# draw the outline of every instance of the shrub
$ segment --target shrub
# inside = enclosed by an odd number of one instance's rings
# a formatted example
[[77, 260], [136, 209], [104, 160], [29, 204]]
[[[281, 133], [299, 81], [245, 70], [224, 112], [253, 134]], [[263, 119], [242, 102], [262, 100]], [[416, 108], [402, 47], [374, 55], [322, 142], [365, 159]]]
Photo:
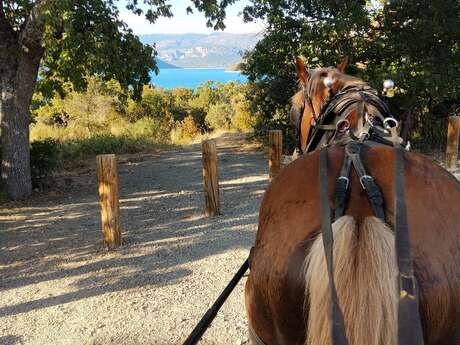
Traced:
[[223, 103], [219, 103], [213, 105], [210, 107], [205, 119], [210, 128], [215, 129], [213, 130], [220, 129], [228, 129], [230, 125], [232, 116], [233, 116], [234, 112], [230, 104]]
[[197, 125], [192, 115], [187, 115], [171, 132], [171, 142], [181, 144], [186, 144], [190, 142], [194, 139], [200, 134], [200, 130]]
[[251, 113], [248, 108], [248, 107], [239, 104], [236, 108], [235, 114], [231, 120], [232, 127], [237, 130], [245, 132], [253, 129], [256, 123], [256, 116]]
[[67, 142], [63, 144], [63, 155], [65, 161], [69, 161], [80, 158], [90, 155], [92, 156], [102, 154], [108, 154], [121, 152], [123, 146], [125, 141], [123, 137], [117, 137], [110, 135], [97, 135], [90, 138], [71, 141]]
[[41, 122], [37, 122], [36, 124], [32, 124], [30, 128], [30, 141], [33, 142], [38, 141], [42, 141], [46, 139], [54, 139], [63, 138], [65, 129], [66, 128], [62, 127], [53, 125], [48, 125]]
[[43, 183], [52, 173], [57, 167], [61, 156], [61, 148], [57, 141], [49, 138], [40, 141], [36, 141], [31, 144], [30, 151], [30, 161], [32, 182], [34, 187], [41, 187]]
[[137, 121], [133, 123], [128, 125], [126, 128], [125, 134], [134, 139], [148, 138], [152, 139], [157, 138], [158, 134], [160, 131], [160, 124], [155, 119], [149, 118], [142, 118]]
[[201, 133], [200, 132], [196, 123], [195, 122], [194, 118], [190, 115], [186, 116], [182, 122], [181, 121], [182, 132], [185, 137], [192, 139], [199, 135]]

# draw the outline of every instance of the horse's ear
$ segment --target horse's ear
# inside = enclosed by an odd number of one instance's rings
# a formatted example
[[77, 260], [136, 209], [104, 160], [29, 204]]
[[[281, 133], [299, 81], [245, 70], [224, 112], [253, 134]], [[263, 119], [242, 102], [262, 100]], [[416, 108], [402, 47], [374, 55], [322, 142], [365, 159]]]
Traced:
[[344, 57], [340, 63], [337, 67], [338, 70], [342, 73], [344, 73], [345, 69], [348, 64], [348, 57]]
[[296, 70], [297, 76], [299, 80], [304, 86], [307, 84], [309, 76], [305, 65], [303, 61], [300, 57], [296, 57]]

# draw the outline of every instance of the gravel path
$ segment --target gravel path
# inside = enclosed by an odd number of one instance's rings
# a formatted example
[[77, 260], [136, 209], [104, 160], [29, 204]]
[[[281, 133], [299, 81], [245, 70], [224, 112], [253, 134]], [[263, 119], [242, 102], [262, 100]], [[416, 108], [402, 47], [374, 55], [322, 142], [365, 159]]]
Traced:
[[[202, 217], [201, 147], [197, 145], [178, 150], [139, 155], [126, 155], [119, 158], [120, 200], [124, 246], [115, 252], [106, 252], [102, 247], [96, 179], [94, 166], [83, 168], [78, 173], [59, 175], [51, 192], [36, 196], [25, 204], [10, 204], [0, 210], [0, 344], [66, 345], [107, 344], [127, 345], [148, 344], [180, 344], [219, 294], [247, 256], [254, 239], [260, 201], [267, 183], [267, 162], [263, 153], [247, 143], [242, 135], [226, 134], [218, 139], [221, 188], [222, 216], [208, 219]], [[199, 344], [243, 344], [247, 342], [243, 278]]]

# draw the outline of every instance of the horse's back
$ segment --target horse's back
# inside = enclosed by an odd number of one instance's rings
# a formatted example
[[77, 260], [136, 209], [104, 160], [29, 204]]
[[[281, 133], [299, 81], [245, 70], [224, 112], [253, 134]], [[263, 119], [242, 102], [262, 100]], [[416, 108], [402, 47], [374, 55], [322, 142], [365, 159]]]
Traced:
[[[246, 286], [246, 304], [251, 324], [257, 334], [269, 344], [303, 344], [305, 335], [304, 296], [305, 289], [303, 263], [310, 246], [320, 229], [319, 184], [319, 152], [315, 151], [300, 158], [286, 167], [273, 181], [268, 188], [261, 206], [256, 242], [251, 259], [251, 273]], [[431, 344], [449, 344], [442, 338], [459, 326], [460, 291], [460, 217], [457, 208], [460, 204], [460, 185], [453, 176], [424, 157], [414, 154], [406, 153], [405, 186], [407, 214], [416, 274], [420, 286], [422, 317]], [[395, 176], [394, 149], [386, 147], [377, 147], [363, 150], [362, 159], [368, 174], [372, 176], [383, 191], [385, 205], [386, 221], [392, 228], [394, 223]], [[356, 175], [353, 170], [350, 183], [351, 190], [346, 213], [354, 217], [358, 223], [372, 214], [372, 209]], [[331, 207], [334, 193], [335, 178], [339, 175], [344, 149], [330, 148], [328, 154], [328, 176]]]

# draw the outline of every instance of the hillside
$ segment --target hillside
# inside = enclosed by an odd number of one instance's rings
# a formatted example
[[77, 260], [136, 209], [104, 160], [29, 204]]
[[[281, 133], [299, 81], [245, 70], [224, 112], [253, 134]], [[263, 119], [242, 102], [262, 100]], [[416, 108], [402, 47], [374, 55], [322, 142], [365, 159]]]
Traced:
[[156, 58], [157, 67], [160, 69], [180, 69], [181, 67], [166, 62], [158, 58]]
[[149, 34], [140, 36], [141, 41], [146, 44], [155, 44], [158, 53], [158, 57], [166, 63], [181, 67], [188, 68], [208, 67], [209, 68], [226, 68], [241, 61], [241, 56], [244, 51], [252, 49], [262, 36], [255, 34], [233, 34], [217, 32], [210, 34]]

